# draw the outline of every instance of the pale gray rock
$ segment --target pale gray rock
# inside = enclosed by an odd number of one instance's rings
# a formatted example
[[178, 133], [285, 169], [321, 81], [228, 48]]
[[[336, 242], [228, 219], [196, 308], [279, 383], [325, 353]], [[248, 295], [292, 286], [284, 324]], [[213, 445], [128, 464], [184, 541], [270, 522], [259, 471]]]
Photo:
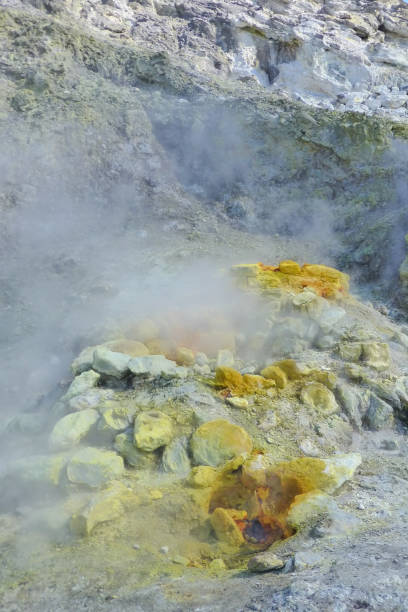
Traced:
[[130, 357], [122, 353], [114, 352], [102, 346], [95, 348], [93, 360], [93, 369], [100, 373], [118, 378], [123, 378], [129, 371], [129, 367]]
[[162, 467], [164, 471], [176, 474], [181, 477], [185, 477], [191, 472], [191, 463], [187, 452], [188, 444], [188, 438], [179, 438], [172, 441], [164, 450], [162, 458]]
[[365, 422], [369, 428], [376, 431], [387, 428], [392, 427], [394, 420], [392, 407], [373, 393], [372, 392], [370, 399], [370, 403], [364, 418]]
[[92, 370], [87, 370], [75, 377], [67, 391], [61, 400], [68, 401], [74, 397], [79, 395], [86, 394], [90, 390], [98, 385], [100, 378], [100, 374]]
[[284, 567], [285, 564], [283, 560], [273, 553], [268, 551], [256, 554], [249, 560], [247, 566], [249, 571], [257, 573], [267, 572], [269, 571], [278, 570]]
[[76, 452], [70, 460], [67, 467], [67, 476], [70, 482], [75, 484], [86, 485], [92, 488], [96, 488], [112, 480], [120, 478], [124, 472], [124, 465], [122, 457], [112, 451], [103, 450], [91, 447], [85, 447]]
[[131, 359], [128, 365], [130, 371], [136, 376], [151, 377], [165, 376], [172, 377], [177, 377], [184, 378], [187, 374], [187, 370], [184, 366], [179, 366], [174, 362], [161, 355], [152, 355], [150, 356], [140, 357]]
[[81, 411], [69, 414], [65, 416], [56, 423], [50, 435], [49, 442], [50, 448], [55, 451], [64, 450], [68, 449], [76, 445], [89, 434], [99, 418], [99, 414], [96, 410], [90, 409], [86, 409]]

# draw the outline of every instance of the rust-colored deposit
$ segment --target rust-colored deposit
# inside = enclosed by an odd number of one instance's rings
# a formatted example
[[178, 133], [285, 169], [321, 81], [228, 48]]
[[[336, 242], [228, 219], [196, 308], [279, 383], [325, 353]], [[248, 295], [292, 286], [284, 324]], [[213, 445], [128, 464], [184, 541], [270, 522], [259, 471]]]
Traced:
[[236, 471], [225, 476], [213, 492], [209, 504], [210, 519], [217, 538], [235, 546], [245, 545], [251, 549], [264, 550], [275, 542], [289, 537], [294, 534], [294, 529], [287, 524], [287, 516], [290, 509], [309, 493], [325, 487], [327, 478], [324, 472], [325, 462], [317, 459], [302, 458], [267, 468], [262, 465], [263, 455], [253, 456]]

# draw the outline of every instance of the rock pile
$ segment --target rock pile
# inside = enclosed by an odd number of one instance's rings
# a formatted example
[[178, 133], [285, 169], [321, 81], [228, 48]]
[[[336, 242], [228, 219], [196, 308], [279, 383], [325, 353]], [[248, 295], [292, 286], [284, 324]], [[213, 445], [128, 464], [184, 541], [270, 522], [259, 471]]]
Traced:
[[[235, 277], [250, 279], [249, 288], [262, 291], [262, 307], [245, 328], [243, 320], [233, 332], [234, 321], [206, 323], [206, 331], [174, 328], [174, 336], [170, 336], [168, 323], [148, 320], [131, 326], [130, 337], [84, 349], [71, 365], [75, 378], [52, 410], [55, 422], [48, 436], [49, 453], [14, 462], [5, 479], [57, 488], [67, 496], [80, 496], [81, 503], [66, 519], [73, 535], [90, 535], [101, 523], [128, 520], [128, 509], [144, 503], [151, 514], [162, 513], [170, 529], [173, 520], [182, 521], [187, 532], [198, 528], [213, 548], [210, 558], [229, 563], [237, 550], [257, 552], [288, 538], [323, 517], [338, 512], [334, 492], [351, 478], [361, 462], [360, 454], [349, 452], [353, 433], [365, 427], [376, 431], [393, 427], [395, 415], [403, 418], [408, 404], [408, 378], [404, 371], [407, 349], [391, 323], [378, 325], [378, 313], [347, 295], [347, 276], [324, 266], [299, 266], [293, 262], [283, 262], [278, 266], [242, 266], [233, 270]], [[249, 563], [249, 568], [258, 571], [281, 567], [280, 563], [261, 557]], [[210, 348], [208, 356], [201, 348], [206, 344]]]

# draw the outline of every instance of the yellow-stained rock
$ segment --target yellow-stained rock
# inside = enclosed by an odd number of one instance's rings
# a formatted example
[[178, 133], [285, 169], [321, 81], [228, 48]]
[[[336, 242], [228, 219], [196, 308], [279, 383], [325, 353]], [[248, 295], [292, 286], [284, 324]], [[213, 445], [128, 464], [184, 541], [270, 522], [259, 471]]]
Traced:
[[210, 466], [200, 465], [201, 466], [194, 467], [191, 471], [189, 482], [192, 486], [199, 488], [207, 488], [212, 487], [219, 478], [220, 474], [217, 469]]
[[265, 378], [274, 381], [277, 387], [281, 389], [285, 388], [288, 382], [288, 378], [285, 372], [279, 367], [275, 365], [270, 365], [272, 366], [268, 366], [261, 371], [261, 375]]
[[361, 462], [361, 456], [357, 453], [350, 453], [342, 455], [335, 455], [329, 458], [324, 459], [309, 457], [298, 458], [288, 462], [281, 463], [273, 467], [273, 472], [279, 476], [283, 482], [290, 480], [296, 481], [300, 489], [300, 493], [306, 493], [318, 489], [327, 493], [331, 493], [340, 487], [343, 483], [352, 478], [355, 471]]
[[325, 386], [329, 389], [333, 391], [335, 389], [337, 381], [337, 377], [335, 373], [330, 371], [313, 369], [308, 372], [306, 377], [311, 380], [320, 383]]
[[319, 296], [332, 298], [348, 294], [349, 280], [348, 275], [328, 266], [312, 264], [306, 264], [301, 267], [295, 262], [285, 261], [278, 266], [270, 266], [259, 263], [234, 266], [232, 272], [238, 284], [241, 288], [255, 289], [267, 293], [279, 287], [284, 289], [300, 292], [306, 287], [313, 289]]
[[284, 360], [278, 361], [273, 364], [273, 366], [277, 367], [284, 372], [289, 380], [296, 380], [302, 377], [302, 373], [297, 365], [295, 360], [291, 359], [286, 359]]
[[287, 523], [290, 528], [298, 530], [317, 522], [322, 516], [326, 515], [337, 508], [335, 501], [330, 495], [319, 490], [316, 490], [295, 496], [294, 500], [289, 508], [287, 516]]
[[120, 482], [113, 482], [106, 488], [94, 496], [88, 505], [80, 512], [72, 516], [70, 522], [71, 531], [77, 535], [86, 536], [90, 535], [95, 526], [101, 523], [116, 519], [124, 513], [126, 504], [133, 497], [136, 499], [131, 491], [125, 485]]
[[195, 357], [194, 352], [190, 349], [186, 347], [178, 347], [175, 355], [175, 359], [178, 365], [187, 366], [193, 365], [195, 361]]
[[301, 269], [300, 265], [296, 262], [291, 260], [286, 260], [279, 263], [279, 269], [281, 273], [292, 275], [300, 275], [301, 273]]
[[223, 464], [227, 461], [235, 457], [252, 451], [252, 441], [248, 433], [242, 428], [223, 419], [219, 419], [202, 424], [195, 432], [191, 439], [190, 445], [195, 464], [208, 465], [213, 467], [217, 467]]
[[228, 510], [221, 508], [216, 508], [210, 517], [211, 524], [218, 539], [233, 546], [241, 546], [244, 542], [244, 538], [239, 528]]
[[308, 406], [312, 407], [319, 413], [323, 415], [328, 415], [333, 414], [339, 411], [339, 407], [332, 391], [322, 384], [317, 382], [310, 382], [304, 386], [301, 392], [301, 401]]
[[375, 369], [380, 370], [387, 370], [390, 366], [390, 352], [389, 347], [387, 343], [375, 342], [367, 342], [362, 344], [362, 360], [369, 366]]

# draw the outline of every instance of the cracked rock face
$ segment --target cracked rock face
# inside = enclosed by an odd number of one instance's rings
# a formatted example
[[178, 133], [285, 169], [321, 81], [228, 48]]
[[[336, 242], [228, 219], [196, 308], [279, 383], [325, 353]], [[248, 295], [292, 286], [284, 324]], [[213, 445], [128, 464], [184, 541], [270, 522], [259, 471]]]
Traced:
[[[285, 91], [289, 96], [311, 105], [332, 109], [348, 110], [401, 117], [407, 114], [408, 91], [406, 46], [408, 38], [408, 9], [403, 2], [316, 1], [304, 2], [272, 1], [195, 2], [178, 3], [172, 0], [133, 2], [116, 0], [100, 3], [87, 0], [72, 2], [6, 0], [6, 6], [30, 5], [60, 18], [73, 19], [93, 32], [121, 43], [128, 41], [160, 54], [175, 55], [182, 66], [204, 76], [218, 74], [231, 79], [252, 81], [266, 88]], [[15, 109], [20, 110], [30, 104], [29, 96], [21, 94], [14, 99]], [[37, 88], [46, 87], [41, 79], [33, 77]]]

